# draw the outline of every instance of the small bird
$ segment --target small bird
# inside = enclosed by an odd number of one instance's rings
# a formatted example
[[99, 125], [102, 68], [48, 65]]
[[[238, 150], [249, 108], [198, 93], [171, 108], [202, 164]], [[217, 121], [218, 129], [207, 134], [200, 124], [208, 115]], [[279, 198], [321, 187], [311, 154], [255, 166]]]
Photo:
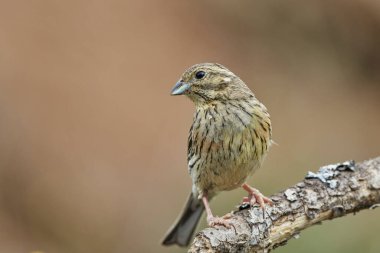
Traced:
[[271, 135], [272, 130], [270, 116], [265, 106], [257, 100], [252, 92], [241, 79], [225, 67], [216, 63], [202, 63], [193, 66], [186, 70], [171, 91], [171, 95], [185, 95], [194, 102], [196, 109], [188, 138], [188, 171], [192, 180], [192, 189], [182, 213], [166, 235], [162, 243], [164, 245], [176, 244], [180, 246], [187, 246], [190, 241], [199, 220], [205, 208], [209, 226], [220, 226], [230, 227], [229, 216], [219, 217], [213, 215], [208, 202], [219, 192], [235, 189], [241, 187], [248, 192], [248, 197], [243, 198], [243, 202], [253, 205], [257, 203], [263, 208], [267, 202], [270, 206], [273, 202], [257, 190], [246, 183], [247, 178], [260, 167], [272, 142]]

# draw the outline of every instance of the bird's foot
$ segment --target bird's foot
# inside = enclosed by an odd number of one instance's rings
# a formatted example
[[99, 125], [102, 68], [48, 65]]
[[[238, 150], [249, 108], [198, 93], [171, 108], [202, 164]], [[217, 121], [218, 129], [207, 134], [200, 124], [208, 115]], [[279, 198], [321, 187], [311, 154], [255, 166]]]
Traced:
[[227, 214], [222, 217], [213, 216], [211, 217], [207, 217], [207, 221], [209, 226], [212, 227], [219, 226], [223, 226], [227, 228], [229, 228], [233, 225], [232, 224], [228, 219], [229, 219], [233, 216], [231, 214]]
[[255, 203], [259, 204], [261, 208], [264, 208], [266, 204], [268, 204], [272, 207], [273, 203], [271, 199], [267, 197], [260, 193], [260, 191], [246, 184], [243, 184], [242, 186], [244, 190], [246, 190], [248, 193], [248, 197], [244, 197], [243, 199], [243, 203], [247, 203], [253, 206]]
[[230, 219], [232, 216], [232, 214], [227, 214], [222, 217], [213, 216], [208, 201], [207, 196], [206, 194], [202, 196], [202, 200], [204, 204], [207, 215], [207, 221], [209, 226], [212, 227], [219, 226], [217, 225], [223, 226], [227, 228], [230, 228], [232, 225], [233, 224], [229, 221], [227, 220]]

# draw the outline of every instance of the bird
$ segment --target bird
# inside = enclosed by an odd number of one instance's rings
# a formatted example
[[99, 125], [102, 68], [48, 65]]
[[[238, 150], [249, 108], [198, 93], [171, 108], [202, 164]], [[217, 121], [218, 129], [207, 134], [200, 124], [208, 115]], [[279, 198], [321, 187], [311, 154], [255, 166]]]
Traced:
[[188, 171], [192, 180], [192, 189], [182, 212], [163, 239], [162, 244], [166, 246], [176, 244], [180, 246], [188, 246], [200, 218], [204, 210], [206, 211], [208, 226], [223, 226], [229, 228], [231, 215], [220, 217], [214, 216], [208, 202], [219, 192], [232, 190], [241, 186], [249, 195], [243, 199], [243, 203], [253, 205], [257, 204], [264, 208], [266, 204], [272, 205], [271, 199], [264, 196], [256, 189], [247, 184], [247, 178], [262, 165], [264, 159], [272, 142], [272, 129], [270, 116], [266, 107], [256, 98], [254, 94], [242, 80], [223, 65], [216, 63], [202, 63], [193, 65], [184, 72], [179, 80], [171, 90], [171, 95], [186, 95], [195, 105], [195, 111], [188, 137], [187, 155]]

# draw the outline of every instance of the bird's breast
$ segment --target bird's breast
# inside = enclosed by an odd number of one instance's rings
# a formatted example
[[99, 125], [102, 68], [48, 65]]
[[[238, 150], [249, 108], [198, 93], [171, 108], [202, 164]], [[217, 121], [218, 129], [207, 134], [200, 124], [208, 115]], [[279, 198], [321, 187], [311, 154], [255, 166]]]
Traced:
[[226, 107], [219, 106], [196, 110], [193, 124], [190, 130], [188, 141], [188, 167], [194, 183], [202, 191], [217, 191], [235, 188], [245, 180], [254, 170], [260, 166], [261, 162], [267, 151], [270, 140], [270, 123], [262, 123], [259, 117], [255, 117], [251, 112], [253, 108], [248, 106], [242, 106], [242, 108], [237, 105]]

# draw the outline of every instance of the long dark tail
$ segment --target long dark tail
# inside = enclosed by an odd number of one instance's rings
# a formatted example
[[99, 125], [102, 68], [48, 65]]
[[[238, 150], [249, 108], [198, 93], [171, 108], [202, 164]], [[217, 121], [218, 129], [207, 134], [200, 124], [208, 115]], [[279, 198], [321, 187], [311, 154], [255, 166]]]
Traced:
[[191, 192], [190, 195], [183, 210], [181, 214], [174, 224], [169, 230], [166, 235], [162, 243], [162, 244], [167, 246], [169, 245], [176, 244], [180, 246], [188, 246], [193, 234], [195, 229], [202, 214], [204, 209], [204, 207], [200, 200], [196, 198], [194, 198]]

